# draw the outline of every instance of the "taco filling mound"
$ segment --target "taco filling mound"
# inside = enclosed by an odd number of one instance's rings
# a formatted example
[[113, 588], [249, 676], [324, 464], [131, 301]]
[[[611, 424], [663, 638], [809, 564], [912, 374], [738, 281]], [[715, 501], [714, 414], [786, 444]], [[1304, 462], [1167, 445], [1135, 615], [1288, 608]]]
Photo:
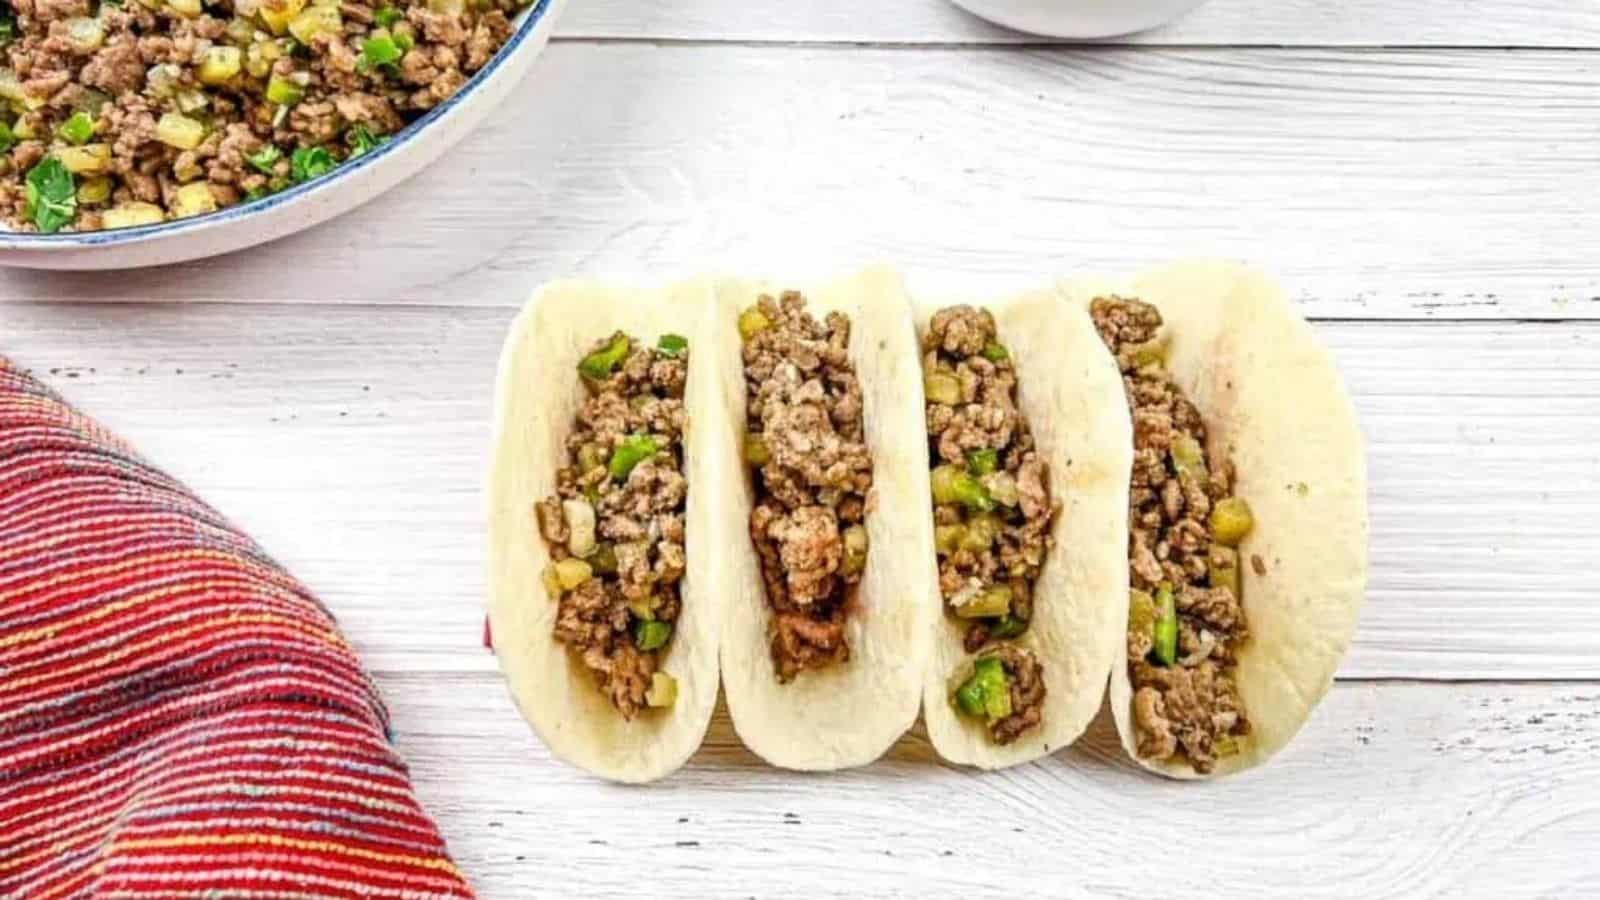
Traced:
[[658, 668], [681, 612], [680, 583], [686, 568], [685, 529], [687, 481], [683, 473], [684, 395], [688, 369], [688, 344], [682, 336], [664, 335], [653, 349], [620, 332], [601, 341], [577, 366], [587, 392], [566, 442], [567, 464], [557, 472], [557, 493], [536, 504], [537, 522], [553, 560], [543, 577], [550, 596], [560, 598], [552, 633], [591, 671], [599, 688], [626, 720], [648, 707], [672, 707], [678, 682]]
[[1127, 643], [1138, 756], [1152, 762], [1186, 760], [1198, 774], [1210, 773], [1219, 759], [1238, 753], [1252, 729], [1235, 680], [1239, 650], [1250, 639], [1241, 592], [1238, 546], [1254, 527], [1250, 507], [1233, 493], [1235, 474], [1231, 460], [1208, 455], [1206, 424], [1166, 370], [1161, 314], [1156, 307], [1138, 300], [1112, 296], [1094, 299], [1090, 307], [1094, 325], [1119, 364], [1133, 421], [1134, 458], [1129, 506], [1130, 604]]
[[[978, 653], [993, 642], [1017, 638], [1027, 632], [1035, 611], [1034, 587], [1051, 544], [1051, 527], [1058, 510], [1049, 493], [1048, 467], [1036, 447], [1029, 425], [1016, 405], [1017, 374], [1008, 349], [1000, 342], [992, 313], [963, 304], [935, 312], [922, 341], [926, 418], [932, 468], [930, 477], [940, 591], [947, 614], [966, 623], [963, 642], [967, 653]], [[979, 657], [954, 694], [958, 708], [967, 715], [986, 719], [992, 740], [1004, 746], [1040, 723], [1045, 692], [1040, 663], [1028, 649], [1003, 645]]]
[[779, 300], [765, 294], [738, 319], [747, 396], [745, 462], [755, 470], [755, 501], [749, 520], [749, 534], [758, 555], [770, 615], [767, 631], [777, 680], [787, 684], [803, 671], [825, 668], [851, 658], [845, 631], [852, 597], [866, 566], [869, 536], [864, 524], [873, 466], [864, 435], [862, 390], [848, 355], [850, 319], [834, 310], [820, 323], [806, 311], [802, 294], [786, 291]]

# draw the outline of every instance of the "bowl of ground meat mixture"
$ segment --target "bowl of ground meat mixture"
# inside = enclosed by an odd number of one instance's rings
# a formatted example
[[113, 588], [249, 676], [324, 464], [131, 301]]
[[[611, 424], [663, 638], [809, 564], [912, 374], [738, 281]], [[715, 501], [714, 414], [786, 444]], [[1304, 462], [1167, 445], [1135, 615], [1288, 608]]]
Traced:
[[467, 133], [513, 88], [546, 41], [565, 0], [0, 0], [0, 264], [39, 268], [90, 269], [163, 264], [236, 250], [292, 233], [351, 209], [419, 171]]

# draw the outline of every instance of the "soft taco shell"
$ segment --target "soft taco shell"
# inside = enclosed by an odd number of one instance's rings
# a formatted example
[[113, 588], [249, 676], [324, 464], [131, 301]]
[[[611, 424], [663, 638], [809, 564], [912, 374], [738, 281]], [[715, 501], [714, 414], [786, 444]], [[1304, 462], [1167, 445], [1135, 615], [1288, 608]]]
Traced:
[[[1018, 405], [1049, 468], [1051, 496], [1062, 506], [1052, 531], [1053, 542], [1035, 586], [1035, 616], [1026, 634], [1012, 643], [1032, 650], [1043, 666], [1047, 692], [1040, 725], [1005, 747], [994, 744], [982, 722], [961, 716], [951, 703], [952, 677], [972, 655], [962, 649], [963, 624], [945, 614], [937, 583], [926, 601], [932, 608], [930, 665], [924, 680], [924, 715], [930, 739], [940, 756], [951, 762], [993, 770], [1037, 759], [1073, 742], [1094, 718], [1126, 627], [1129, 575], [1126, 557], [1127, 514], [1133, 438], [1117, 368], [1085, 313], [1065, 305], [1056, 291], [1041, 291], [984, 306], [994, 315], [1000, 339], [1010, 352], [1018, 374]], [[918, 303], [918, 335], [925, 333], [932, 315], [946, 304]]]
[[[1239, 548], [1243, 603], [1252, 637], [1240, 651], [1236, 682], [1254, 731], [1239, 754], [1218, 760], [1213, 777], [1256, 767], [1288, 744], [1327, 691], [1354, 632], [1368, 574], [1365, 451], [1352, 404], [1332, 359], [1278, 286], [1257, 272], [1224, 262], [1191, 262], [1152, 272], [1123, 287], [1083, 280], [1066, 286], [1077, 308], [1085, 308], [1094, 297], [1118, 292], [1157, 305], [1171, 339], [1167, 367], [1208, 426], [1208, 452], [1232, 459], [1237, 469], [1235, 492], [1251, 505], [1256, 527]], [[1126, 751], [1138, 761], [1125, 642], [1119, 641], [1119, 656], [1112, 673], [1110, 697], [1119, 733]], [[1139, 763], [1173, 778], [1202, 778], [1186, 763]], [[1258, 575], [1251, 561], [1259, 558], [1266, 574]]]
[[[933, 589], [932, 529], [919, 369], [910, 309], [901, 278], [889, 269], [877, 268], [820, 287], [731, 280], [718, 285], [715, 352], [724, 375], [714, 417], [720, 431], [714, 442], [721, 495], [712, 534], [719, 561], [714, 574], [717, 593], [726, 599], [721, 655], [724, 687], [732, 720], [744, 744], [773, 765], [798, 770], [829, 770], [868, 764], [885, 752], [915, 721], [920, 702], [929, 636], [927, 599]], [[747, 530], [754, 497], [751, 475], [741, 461], [747, 402], [737, 315], [764, 293], [776, 296], [786, 289], [801, 289], [814, 316], [838, 309], [851, 318], [850, 355], [863, 391], [865, 436], [873, 461], [874, 485], [868, 503], [869, 558], [846, 629], [852, 657], [845, 663], [803, 673], [789, 684], [778, 683], [771, 658], [767, 630], [769, 614], [757, 557]]]
[[[583, 282], [557, 282], [541, 288], [515, 321], [501, 356], [496, 391], [493, 445], [489, 484], [489, 615], [496, 654], [516, 705], [554, 755], [604, 778], [639, 783], [664, 777], [679, 768], [700, 745], [715, 706], [718, 684], [717, 648], [722, 594], [715, 589], [709, 536], [717, 505], [711, 485], [719, 476], [706, 445], [721, 437], [696, 414], [718, 393], [714, 346], [707, 331], [712, 291], [709, 282], [689, 283], [651, 292]], [[558, 602], [547, 595], [540, 574], [551, 559], [533, 513], [535, 502], [555, 492], [556, 471], [565, 461], [564, 443], [585, 394], [576, 366], [594, 342], [619, 330], [652, 345], [663, 332], [685, 335], [691, 344], [685, 404], [690, 416], [685, 435], [685, 464], [687, 472], [686, 569], [681, 588], [682, 611], [661, 669], [678, 679], [678, 697], [671, 710], [647, 710], [628, 722], [597, 689], [591, 676], [551, 634]]]

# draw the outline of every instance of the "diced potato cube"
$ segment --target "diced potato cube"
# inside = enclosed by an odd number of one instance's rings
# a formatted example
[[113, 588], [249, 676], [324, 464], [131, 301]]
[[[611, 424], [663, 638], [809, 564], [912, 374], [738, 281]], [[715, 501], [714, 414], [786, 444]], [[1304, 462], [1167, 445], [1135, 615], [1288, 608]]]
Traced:
[[65, 168], [71, 173], [87, 175], [100, 174], [109, 170], [111, 159], [111, 146], [105, 143], [94, 143], [76, 147], [64, 147], [56, 150], [55, 154]]
[[294, 16], [288, 25], [289, 33], [302, 44], [311, 44], [313, 38], [320, 34], [336, 34], [342, 29], [342, 21], [338, 8], [334, 6], [313, 5]]
[[205, 85], [221, 85], [238, 75], [242, 67], [243, 53], [239, 48], [231, 46], [214, 46], [207, 49], [198, 70], [198, 78]]
[[200, 181], [182, 186], [175, 192], [172, 207], [173, 216], [179, 218], [213, 212], [219, 208], [208, 182]]
[[205, 127], [201, 122], [179, 113], [169, 112], [162, 115], [157, 124], [156, 136], [159, 141], [173, 147], [185, 150], [194, 149], [204, 139]]
[[102, 46], [106, 35], [103, 24], [96, 18], [77, 17], [66, 20], [65, 25], [68, 40], [75, 50], [82, 53], [90, 53]]
[[102, 216], [102, 226], [107, 229], [130, 227], [159, 223], [164, 220], [165, 215], [161, 208], [151, 203], [130, 201], [118, 205], [104, 212]]
[[275, 34], [283, 34], [287, 29], [290, 23], [301, 11], [305, 5], [305, 0], [263, 0], [259, 7], [258, 14], [263, 23]]

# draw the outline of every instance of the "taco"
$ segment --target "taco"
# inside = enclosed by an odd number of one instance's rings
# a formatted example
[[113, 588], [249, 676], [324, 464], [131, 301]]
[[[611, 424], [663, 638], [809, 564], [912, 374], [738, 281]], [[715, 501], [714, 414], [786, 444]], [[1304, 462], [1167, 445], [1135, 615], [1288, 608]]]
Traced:
[[1097, 711], [1124, 627], [1128, 577], [1124, 544], [1132, 440], [1116, 367], [1085, 316], [1065, 306], [1056, 292], [1045, 291], [982, 307], [921, 305], [918, 314], [938, 579], [929, 667], [925, 675], [924, 710], [930, 741], [945, 760], [997, 769], [1039, 758], [1077, 739]]
[[718, 404], [720, 470], [739, 475], [719, 478], [719, 516], [714, 525], [719, 595], [725, 597], [722, 660], [724, 690], [735, 728], [747, 747], [774, 765], [801, 770], [827, 770], [865, 764], [879, 757], [916, 719], [926, 661], [928, 596], [933, 589], [932, 559], [920, 550], [931, 546], [925, 443], [917, 404], [919, 373], [909, 305], [898, 275], [873, 268], [849, 279], [800, 292], [760, 283], [730, 281], [719, 284], [714, 347], [724, 378]]
[[1087, 310], [1122, 371], [1133, 424], [1134, 458], [1127, 548], [1131, 584], [1127, 636], [1112, 675], [1110, 697], [1122, 744], [1143, 766], [1177, 779], [1223, 775], [1260, 764], [1287, 744], [1328, 689], [1353, 632], [1366, 585], [1367, 533], [1364, 450], [1353, 408], [1332, 360], [1280, 290], [1259, 274], [1225, 263], [1188, 263], [1157, 271], [1125, 288], [1082, 281], [1065, 288]]
[[713, 295], [707, 283], [691, 283], [658, 292], [565, 281], [542, 288], [515, 322], [503, 351], [498, 378], [489, 500], [489, 616], [497, 657], [518, 708], [555, 755], [603, 777], [632, 783], [660, 778], [679, 768], [700, 745], [715, 704], [718, 684], [717, 648], [721, 617], [708, 536], [715, 509], [707, 443], [718, 437], [693, 414], [718, 393], [706, 318]]

